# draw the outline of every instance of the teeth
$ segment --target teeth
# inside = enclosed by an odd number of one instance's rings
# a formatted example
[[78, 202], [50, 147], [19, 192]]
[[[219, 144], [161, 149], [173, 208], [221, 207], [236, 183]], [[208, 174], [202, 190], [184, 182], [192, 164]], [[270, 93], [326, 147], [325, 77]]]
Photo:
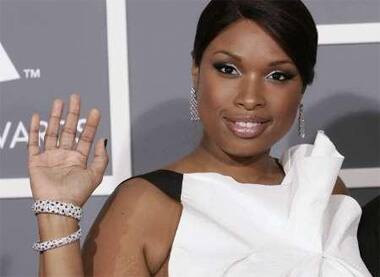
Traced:
[[252, 128], [260, 124], [261, 123], [253, 122], [235, 122], [236, 125], [243, 128]]
[[234, 123], [240, 127], [247, 127], [247, 122], [236, 122]]

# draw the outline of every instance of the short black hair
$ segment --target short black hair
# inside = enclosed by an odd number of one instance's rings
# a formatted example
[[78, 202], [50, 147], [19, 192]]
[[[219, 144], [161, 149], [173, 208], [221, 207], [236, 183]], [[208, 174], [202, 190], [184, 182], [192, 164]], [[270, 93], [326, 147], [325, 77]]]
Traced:
[[312, 16], [304, 4], [299, 0], [211, 0], [202, 12], [198, 22], [192, 55], [194, 60], [195, 65], [199, 66], [204, 52], [207, 47], [215, 37], [231, 24], [241, 19], [248, 19], [254, 21], [262, 27], [280, 46], [294, 62], [301, 76], [303, 82], [304, 88], [312, 83], [314, 78], [314, 68], [316, 61], [318, 42], [318, 34], [315, 22]]

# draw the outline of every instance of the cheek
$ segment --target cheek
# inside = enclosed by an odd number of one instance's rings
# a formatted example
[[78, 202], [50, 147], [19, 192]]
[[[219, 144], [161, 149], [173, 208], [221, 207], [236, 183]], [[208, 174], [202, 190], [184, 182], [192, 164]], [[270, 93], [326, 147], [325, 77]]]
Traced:
[[301, 99], [301, 93], [300, 93], [292, 91], [289, 93], [285, 94], [281, 97], [274, 97], [272, 101], [271, 102], [271, 112], [277, 122], [280, 122], [284, 124], [288, 127], [288, 126], [292, 125], [293, 122], [297, 114], [298, 107], [300, 103]]
[[229, 82], [225, 82], [213, 74], [209, 74], [201, 79], [199, 83], [199, 99], [198, 97], [199, 110], [201, 117], [205, 120], [212, 116], [218, 116], [224, 109], [228, 108], [228, 106], [232, 101], [233, 93], [237, 89]]
[[285, 103], [287, 102], [282, 102], [282, 103], [277, 105], [275, 114], [276, 114], [277, 117], [285, 119], [294, 117], [297, 111], [298, 105], [298, 101], [293, 101], [295, 102], [291, 102]]

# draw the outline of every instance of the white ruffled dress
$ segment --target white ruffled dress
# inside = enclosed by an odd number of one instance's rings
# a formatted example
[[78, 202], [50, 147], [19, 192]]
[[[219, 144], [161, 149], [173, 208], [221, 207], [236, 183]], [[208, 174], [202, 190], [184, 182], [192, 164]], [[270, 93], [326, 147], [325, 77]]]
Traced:
[[169, 260], [169, 276], [182, 277], [217, 277], [221, 276], [234, 277], [362, 277], [371, 276], [360, 256], [357, 238], [357, 230], [361, 214], [361, 207], [352, 197], [344, 195], [331, 195], [336, 180], [344, 158], [324, 133], [319, 130], [314, 145], [303, 144], [292, 147], [283, 156], [280, 161], [287, 174], [280, 185], [241, 184], [230, 177], [215, 173], [191, 173], [183, 175], [181, 200], [183, 205], [183, 210], [174, 240]]

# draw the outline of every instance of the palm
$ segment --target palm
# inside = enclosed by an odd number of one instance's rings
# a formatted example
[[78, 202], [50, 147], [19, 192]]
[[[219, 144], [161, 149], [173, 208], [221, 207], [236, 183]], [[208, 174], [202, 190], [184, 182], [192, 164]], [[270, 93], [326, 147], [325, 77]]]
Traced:
[[69, 113], [59, 141], [59, 147], [57, 147], [57, 122], [53, 121], [59, 119], [54, 113], [61, 114], [62, 108], [56, 102], [53, 106], [48, 128], [45, 138], [45, 151], [39, 152], [35, 134], [32, 132], [37, 130], [38, 119], [34, 117], [32, 118], [29, 148], [29, 160], [28, 164], [33, 198], [38, 199], [60, 200], [70, 202], [82, 206], [102, 179], [107, 162], [106, 151], [99, 141], [95, 150], [95, 158], [89, 167], [87, 167], [87, 160], [96, 128], [99, 122], [100, 116], [96, 117], [96, 113], [88, 117], [86, 126], [75, 150], [74, 143], [75, 133], [69, 130], [75, 130], [79, 113], [79, 97], [76, 101], [70, 101], [70, 109], [78, 111]]
[[89, 170], [86, 169], [86, 164], [85, 157], [74, 151], [58, 149], [57, 150], [47, 151], [31, 159], [29, 168], [31, 180], [32, 191], [42, 199], [51, 199], [58, 194], [59, 195], [63, 195], [67, 194], [67, 200], [78, 201], [78, 200], [86, 197], [80, 194], [86, 193], [86, 188], [90, 186], [92, 182]]

